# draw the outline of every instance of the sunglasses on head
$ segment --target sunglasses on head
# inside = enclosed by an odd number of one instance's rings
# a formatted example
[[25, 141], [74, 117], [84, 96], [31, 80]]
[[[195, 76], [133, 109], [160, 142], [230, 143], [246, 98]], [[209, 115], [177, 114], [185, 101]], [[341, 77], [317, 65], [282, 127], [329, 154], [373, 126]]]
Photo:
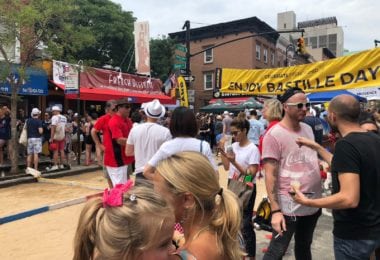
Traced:
[[119, 107], [123, 107], [128, 109], [128, 108], [132, 107], [128, 104], [123, 104], [119, 105]]
[[305, 103], [299, 102], [301, 103], [285, 103], [289, 106], [295, 106], [299, 109], [302, 109], [303, 107], [308, 108], [310, 108], [311, 104], [309, 103]]

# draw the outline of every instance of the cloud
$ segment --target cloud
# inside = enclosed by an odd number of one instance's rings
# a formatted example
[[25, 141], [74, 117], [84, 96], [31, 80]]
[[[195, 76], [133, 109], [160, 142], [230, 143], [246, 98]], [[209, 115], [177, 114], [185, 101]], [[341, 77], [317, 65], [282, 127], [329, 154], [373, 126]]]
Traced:
[[192, 28], [256, 16], [274, 28], [277, 28], [277, 13], [293, 10], [296, 14], [297, 18], [297, 22], [334, 16], [338, 19], [338, 25], [343, 27], [344, 35], [344, 48], [349, 49], [351, 51], [369, 49], [374, 47], [374, 39], [380, 40], [379, 20], [377, 13], [380, 8], [380, 1], [376, 0], [312, 0], [308, 1], [290, 0], [285, 1], [265, 0], [223, 0], [219, 1], [213, 0], [203, 1], [199, 0], [185, 1], [166, 0], [164, 1], [144, 0], [136, 1], [114, 0], [114, 2], [122, 4], [123, 10], [132, 11], [134, 16], [141, 21], [147, 20], [150, 22], [151, 36], [155, 37], [173, 32], [181, 31], [185, 20], [190, 20]]

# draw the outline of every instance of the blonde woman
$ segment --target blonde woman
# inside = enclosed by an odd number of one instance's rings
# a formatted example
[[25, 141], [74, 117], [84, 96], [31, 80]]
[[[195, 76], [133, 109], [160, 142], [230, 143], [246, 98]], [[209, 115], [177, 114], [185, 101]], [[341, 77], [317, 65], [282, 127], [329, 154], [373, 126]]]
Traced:
[[118, 184], [111, 190], [106, 189], [102, 197], [96, 198], [88, 202], [84, 207], [81, 213], [75, 237], [74, 252], [74, 260], [102, 259], [157, 260], [179, 259], [178, 256], [172, 255], [175, 249], [172, 245], [172, 239], [174, 220], [172, 208], [157, 194], [153, 191], [152, 187], [138, 186], [140, 187], [132, 187], [132, 181], [129, 181], [125, 184]]
[[262, 115], [265, 120], [267, 120], [268, 124], [265, 133], [260, 137], [259, 142], [259, 149], [261, 155], [262, 153], [262, 147], [263, 139], [266, 133], [271, 128], [278, 123], [282, 119], [283, 115], [283, 108], [281, 102], [277, 99], [272, 98], [274, 99], [269, 99], [264, 101], [264, 106], [262, 111]]
[[154, 178], [154, 188], [158, 192], [174, 207], [175, 215], [175, 220], [181, 224], [184, 230], [184, 236], [175, 238], [180, 245], [178, 252], [182, 259], [213, 260], [241, 260], [244, 254], [239, 245], [239, 234], [241, 218], [240, 211], [236, 197], [233, 193], [226, 189], [222, 189], [219, 184], [218, 178], [212, 166], [207, 158], [198, 152], [182, 152], [173, 155], [159, 163]]

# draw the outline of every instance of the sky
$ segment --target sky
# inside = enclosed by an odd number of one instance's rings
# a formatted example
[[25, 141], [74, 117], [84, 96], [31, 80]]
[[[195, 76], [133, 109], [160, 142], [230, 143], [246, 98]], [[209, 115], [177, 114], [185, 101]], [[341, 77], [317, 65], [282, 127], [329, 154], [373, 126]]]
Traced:
[[184, 23], [188, 19], [191, 23], [191, 28], [201, 27], [213, 24], [231, 21], [255, 16], [268, 24], [276, 30], [277, 24], [277, 13], [288, 11], [295, 11], [297, 22], [335, 16], [338, 22], [338, 26], [342, 26], [344, 33], [344, 48], [350, 51], [359, 51], [373, 48], [375, 39], [380, 40], [380, 17], [378, 13], [380, 9], [380, 0], [317, 0], [244, 0], [189, 0], [185, 1], [171, 0], [136, 0], [132, 1], [124, 0], [112, 0], [113, 2], [121, 4], [123, 10], [132, 12], [137, 21], [149, 21], [150, 27], [150, 35], [153, 39], [172, 32], [181, 31]]

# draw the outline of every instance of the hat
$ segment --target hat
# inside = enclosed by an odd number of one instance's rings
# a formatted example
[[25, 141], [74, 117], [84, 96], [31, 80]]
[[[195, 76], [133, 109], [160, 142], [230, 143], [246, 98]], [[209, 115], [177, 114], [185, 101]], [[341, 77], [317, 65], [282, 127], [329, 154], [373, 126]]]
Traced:
[[116, 106], [127, 104], [130, 104], [129, 100], [126, 98], [122, 98], [117, 100], [116, 101]]
[[296, 94], [300, 93], [304, 93], [304, 92], [301, 88], [297, 87], [292, 87], [294, 88], [289, 88], [282, 94], [284, 95], [278, 96], [278, 100], [282, 103], [284, 103], [291, 97]]
[[77, 113], [76, 113], [72, 116], [77, 117], [80, 115]]
[[151, 118], [159, 118], [164, 116], [166, 111], [165, 107], [162, 105], [161, 104], [158, 99], [154, 99], [154, 100], [146, 104], [144, 108], [145, 115]]
[[34, 115], [38, 115], [42, 113], [41, 112], [38, 108], [33, 108], [31, 114], [32, 118]]
[[61, 108], [59, 106], [55, 105], [54, 105], [51, 110], [52, 111], [57, 111], [61, 112]]
[[224, 111], [223, 115], [229, 115], [229, 112], [228, 111]]
[[222, 120], [223, 119], [221, 115], [217, 115], [216, 118], [218, 120]]

